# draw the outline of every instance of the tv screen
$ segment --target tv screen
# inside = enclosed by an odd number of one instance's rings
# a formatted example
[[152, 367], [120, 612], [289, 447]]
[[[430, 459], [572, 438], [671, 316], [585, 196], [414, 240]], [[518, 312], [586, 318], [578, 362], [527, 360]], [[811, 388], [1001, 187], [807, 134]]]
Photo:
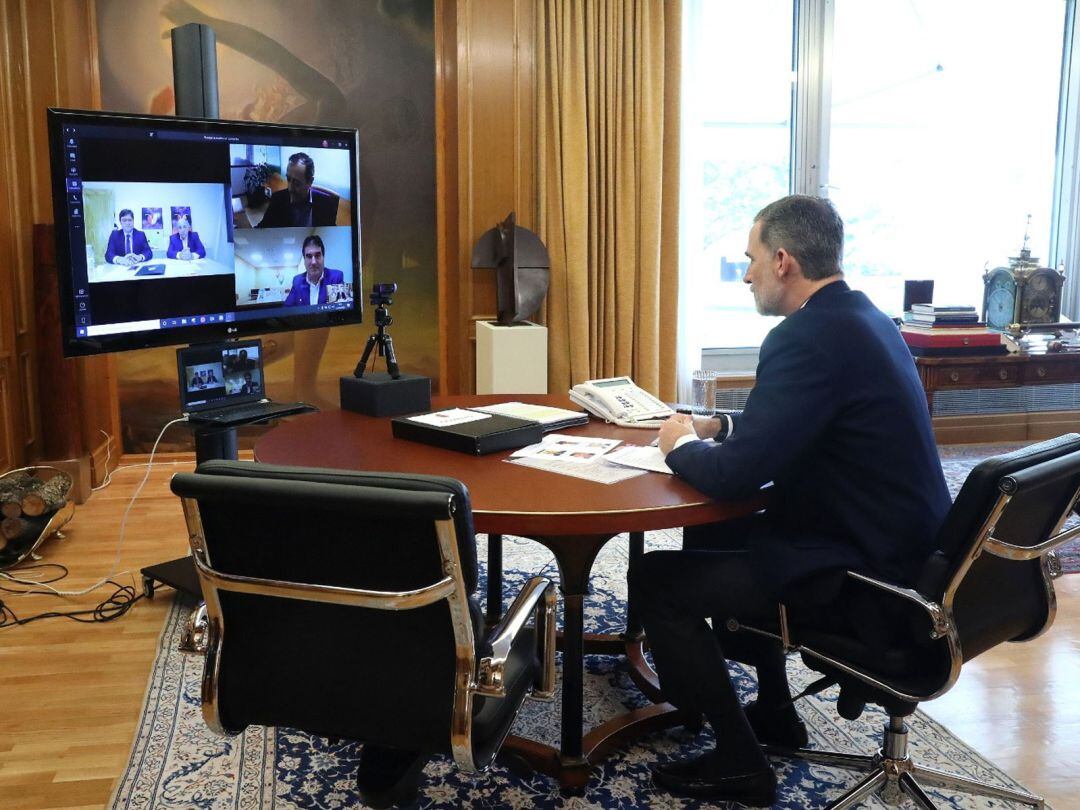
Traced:
[[357, 130], [50, 109], [48, 116], [63, 347], [66, 357], [360, 322], [362, 313]]

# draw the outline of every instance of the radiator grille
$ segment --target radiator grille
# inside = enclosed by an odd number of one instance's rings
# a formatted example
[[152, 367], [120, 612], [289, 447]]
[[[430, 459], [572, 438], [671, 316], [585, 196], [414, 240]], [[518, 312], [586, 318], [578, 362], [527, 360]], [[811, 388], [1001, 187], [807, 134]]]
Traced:
[[728, 388], [726, 389], [717, 389], [715, 396], [715, 401], [714, 405], [717, 410], [742, 410], [745, 406], [749, 394], [751, 389], [747, 388]]
[[1080, 410], [1080, 384], [1074, 383], [994, 389], [962, 389], [938, 391], [934, 393], [933, 416], [948, 416], [1001, 413]]

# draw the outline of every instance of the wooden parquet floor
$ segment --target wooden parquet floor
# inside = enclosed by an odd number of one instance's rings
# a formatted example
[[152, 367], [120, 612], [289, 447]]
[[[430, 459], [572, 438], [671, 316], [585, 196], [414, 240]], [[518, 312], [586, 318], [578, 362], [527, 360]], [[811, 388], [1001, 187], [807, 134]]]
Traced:
[[[155, 600], [142, 600], [123, 618], [104, 624], [79, 624], [63, 619], [52, 619], [0, 630], [0, 809], [102, 808], [127, 759], [161, 626], [171, 598], [165, 588]], [[1057, 580], [1058, 618], [1049, 632], [1035, 641], [993, 650], [968, 666], [952, 691], [924, 709], [1032, 790], [1045, 796], [1059, 810], [1080, 806], [1080, 594], [1080, 574]], [[81, 590], [113, 570], [121, 519], [146, 468], [128, 467], [114, 473], [114, 482], [78, 508], [64, 539], [51, 539], [41, 548], [45, 562], [63, 563], [71, 570], [61, 587]], [[116, 578], [140, 588], [139, 568], [186, 554], [186, 534], [180, 507], [167, 485], [172, 472], [192, 469], [190, 461], [158, 463], [128, 517], [118, 570], [132, 572]], [[0, 595], [21, 618], [47, 611], [94, 606], [111, 592], [111, 588], [72, 598]]]

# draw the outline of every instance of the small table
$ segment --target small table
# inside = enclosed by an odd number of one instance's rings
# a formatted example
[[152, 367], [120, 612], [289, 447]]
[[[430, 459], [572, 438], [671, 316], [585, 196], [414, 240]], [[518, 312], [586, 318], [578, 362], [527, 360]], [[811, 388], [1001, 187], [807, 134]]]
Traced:
[[[254, 450], [257, 462], [350, 469], [445, 475], [462, 481], [471, 493], [475, 530], [489, 534], [488, 621], [496, 619], [501, 599], [501, 534], [529, 537], [551, 550], [557, 563], [564, 600], [561, 746], [558, 750], [534, 741], [511, 737], [503, 747], [522, 756], [538, 771], [556, 777], [565, 788], [583, 788], [593, 766], [631, 738], [681, 722], [673, 706], [663, 703], [629, 712], [583, 734], [583, 655], [587, 651], [629, 654], [635, 680], [652, 700], [660, 699], [658, 685], [644, 665], [641, 628], [628, 605], [627, 630], [623, 637], [585, 636], [583, 627], [584, 605], [592, 563], [603, 546], [619, 533], [630, 532], [630, 564], [644, 553], [644, 531], [716, 522], [752, 513], [764, 507], [764, 497], [745, 503], [715, 502], [675, 476], [650, 473], [609, 486], [506, 462], [509, 451], [478, 457], [392, 437], [390, 420], [343, 411], [326, 411], [277, 426], [259, 439]], [[651, 431], [628, 429], [593, 420], [588, 425], [560, 432], [615, 439], [641, 445], [655, 437]], [[509, 396], [440, 396], [432, 400], [432, 410], [505, 402]], [[515, 400], [573, 409], [566, 396], [513, 395]]]

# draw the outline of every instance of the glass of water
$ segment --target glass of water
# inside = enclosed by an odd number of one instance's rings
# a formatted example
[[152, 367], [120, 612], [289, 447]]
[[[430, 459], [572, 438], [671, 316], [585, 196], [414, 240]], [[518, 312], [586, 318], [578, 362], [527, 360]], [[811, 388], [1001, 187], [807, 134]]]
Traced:
[[717, 383], [719, 372], [702, 370], [692, 372], [692, 398], [691, 407], [693, 414], [701, 416], [712, 416], [715, 412], [715, 406]]

